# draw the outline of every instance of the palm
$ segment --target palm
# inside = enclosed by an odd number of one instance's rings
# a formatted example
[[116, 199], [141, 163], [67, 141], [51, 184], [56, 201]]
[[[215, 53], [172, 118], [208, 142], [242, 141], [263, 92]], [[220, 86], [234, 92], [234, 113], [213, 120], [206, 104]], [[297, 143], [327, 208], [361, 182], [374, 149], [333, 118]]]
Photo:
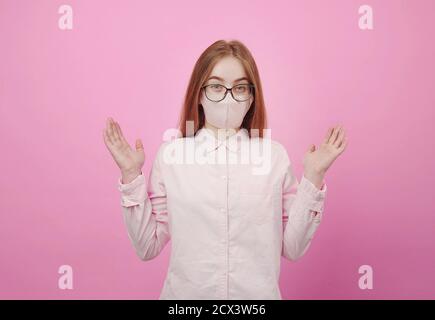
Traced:
[[107, 127], [104, 129], [103, 136], [105, 144], [117, 164], [121, 170], [141, 170], [145, 160], [145, 156], [143, 146], [141, 141], [139, 140], [136, 141], [136, 151], [131, 147], [126, 140], [118, 123], [109, 118], [107, 122]]
[[341, 126], [337, 126], [337, 127], [329, 129], [324, 140], [321, 145], [317, 149], [313, 144], [305, 155], [304, 160], [304, 166], [305, 170], [312, 170], [318, 172], [326, 172], [338, 156], [345, 150], [347, 143], [344, 130]]
[[111, 152], [115, 161], [120, 168], [128, 169], [126, 168], [140, 168], [144, 162], [144, 154], [143, 150], [141, 151], [133, 150], [128, 143], [124, 142], [117, 146], [113, 147]]

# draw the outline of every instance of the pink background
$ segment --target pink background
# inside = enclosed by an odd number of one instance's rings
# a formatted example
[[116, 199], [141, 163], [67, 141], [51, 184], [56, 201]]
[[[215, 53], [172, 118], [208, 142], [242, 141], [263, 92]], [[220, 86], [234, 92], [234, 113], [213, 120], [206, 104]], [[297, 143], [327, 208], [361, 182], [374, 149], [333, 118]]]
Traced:
[[[435, 26], [435, 1], [425, 1], [251, 1], [32, 1], [0, 0], [0, 146], [1, 150], [0, 209], [0, 298], [46, 299], [109, 298], [157, 299], [167, 270], [170, 243], [155, 260], [144, 262], [137, 258], [127, 236], [121, 213], [119, 192], [115, 186], [120, 173], [103, 143], [102, 130], [109, 115], [118, 120], [131, 143], [137, 138], [143, 138], [147, 157], [144, 171], [147, 175], [165, 130], [175, 127], [190, 74], [197, 58], [205, 48], [218, 39], [240, 39], [252, 51], [260, 70], [273, 138], [286, 146], [299, 179], [302, 173], [302, 157], [310, 143], [320, 143], [329, 126], [341, 123], [346, 127], [349, 143], [348, 148], [329, 170], [326, 179], [329, 188], [324, 219], [308, 253], [297, 263], [282, 259], [281, 288], [284, 299], [318, 298], [335, 299], [362, 299], [435, 298], [435, 224], [434, 167], [435, 45], [432, 37]], [[58, 7], [69, 3], [74, 9], [74, 30], [61, 31], [58, 27]], [[358, 6], [370, 4], [374, 11], [374, 30], [366, 31], [358, 29]], [[74, 290], [58, 289], [58, 267], [65, 264], [73, 266]], [[360, 290], [358, 267], [365, 264], [372, 265], [374, 273], [374, 290]]]

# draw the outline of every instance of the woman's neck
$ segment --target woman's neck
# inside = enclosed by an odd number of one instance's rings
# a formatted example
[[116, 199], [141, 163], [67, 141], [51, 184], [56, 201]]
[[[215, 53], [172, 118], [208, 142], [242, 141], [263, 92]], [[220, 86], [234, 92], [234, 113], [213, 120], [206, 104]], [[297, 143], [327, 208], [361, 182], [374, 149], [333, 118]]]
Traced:
[[207, 130], [208, 128], [214, 135], [217, 140], [219, 138], [218, 133], [219, 132], [222, 137], [222, 133], [226, 133], [224, 135], [224, 137], [228, 137], [227, 138], [237, 133], [240, 129], [240, 126], [239, 128], [229, 129], [221, 129], [212, 125], [206, 121], [205, 122], [204, 126]]

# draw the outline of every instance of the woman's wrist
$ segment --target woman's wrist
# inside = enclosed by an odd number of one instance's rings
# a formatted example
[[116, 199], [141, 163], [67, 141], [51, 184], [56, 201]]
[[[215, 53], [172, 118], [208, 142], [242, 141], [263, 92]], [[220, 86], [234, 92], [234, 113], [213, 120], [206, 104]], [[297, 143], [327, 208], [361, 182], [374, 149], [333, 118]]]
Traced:
[[303, 175], [304, 175], [306, 179], [307, 179], [311, 182], [320, 190], [322, 189], [325, 173], [321, 172], [313, 171], [304, 171]]
[[122, 181], [120, 181], [124, 184], [127, 184], [134, 180], [134, 179], [142, 173], [140, 169], [134, 169], [130, 170], [121, 170]]

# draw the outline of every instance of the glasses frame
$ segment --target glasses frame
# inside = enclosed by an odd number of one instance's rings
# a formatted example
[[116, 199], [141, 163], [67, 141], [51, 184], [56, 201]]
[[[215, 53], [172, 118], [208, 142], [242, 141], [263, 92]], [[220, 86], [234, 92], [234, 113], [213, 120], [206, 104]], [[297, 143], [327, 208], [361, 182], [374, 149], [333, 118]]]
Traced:
[[[234, 87], [228, 88], [221, 84], [210, 84], [202, 86], [201, 89], [204, 89], [204, 92], [207, 99], [214, 102], [219, 102], [225, 99], [227, 95], [228, 91], [230, 91], [233, 99], [239, 102], [243, 102], [249, 100], [253, 94], [255, 89], [255, 87], [253, 84], [249, 84], [241, 83], [243, 84], [239, 84], [232, 86]], [[226, 90], [222, 99], [218, 100], [213, 100], [208, 97], [205, 89], [210, 86], [213, 86], [212, 85], [217, 86], [215, 85], [219, 85], [225, 88]], [[232, 90], [234, 88], [242, 85], [247, 85], [251, 89], [250, 94], [250, 95], [247, 99], [243, 100], [240, 100], [236, 99]]]

